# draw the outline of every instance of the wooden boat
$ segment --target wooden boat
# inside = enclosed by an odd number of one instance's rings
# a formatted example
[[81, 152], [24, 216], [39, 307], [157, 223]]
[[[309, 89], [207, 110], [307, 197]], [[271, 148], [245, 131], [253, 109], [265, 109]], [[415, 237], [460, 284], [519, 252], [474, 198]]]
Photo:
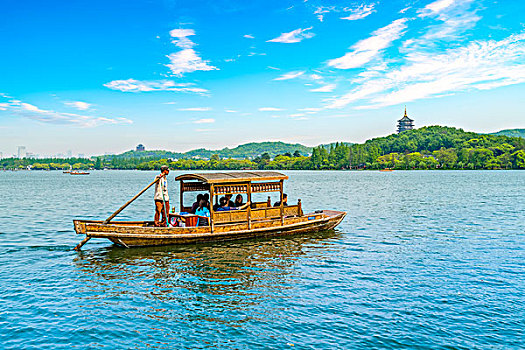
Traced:
[[[191, 208], [184, 205], [182, 196], [186, 192], [208, 192], [210, 196], [210, 210], [209, 225], [198, 226], [199, 220], [191, 220], [197, 216], [171, 213], [169, 217], [176, 217], [186, 222], [186, 227], [155, 227], [153, 221], [111, 221], [119, 212], [156, 182], [155, 180], [105, 221], [74, 220], [74, 227], [77, 234], [85, 235], [84, 240], [77, 246], [77, 250], [91, 238], [106, 238], [118, 245], [126, 247], [151, 246], [205, 242], [224, 241], [260, 237], [278, 236], [311, 232], [333, 229], [345, 218], [347, 212], [331, 210], [319, 210], [312, 213], [303, 214], [301, 199], [294, 205], [282, 205], [284, 182], [289, 177], [278, 172], [254, 171], [243, 172], [186, 174], [175, 177], [180, 183], [180, 212], [189, 212]], [[251, 204], [244, 210], [214, 211], [213, 206], [219, 196], [226, 194], [243, 194], [247, 196], [247, 202]], [[252, 202], [252, 193], [279, 192], [281, 206], [271, 207], [270, 196], [266, 202]]]
[[91, 173], [87, 172], [72, 171], [68, 173], [70, 173], [70, 175], [88, 175]]
[[383, 172], [391, 172], [395, 170], [393, 169], [385, 168], [387, 169], [381, 169], [378, 171]]

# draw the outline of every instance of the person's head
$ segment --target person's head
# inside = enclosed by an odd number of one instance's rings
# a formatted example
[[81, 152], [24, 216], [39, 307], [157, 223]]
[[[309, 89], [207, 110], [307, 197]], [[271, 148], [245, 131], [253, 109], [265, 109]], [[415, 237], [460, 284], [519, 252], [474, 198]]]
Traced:
[[197, 198], [197, 203], [201, 203], [200, 202], [203, 198], [204, 196], [202, 194], [198, 194], [196, 200]]
[[220, 198], [219, 203], [221, 207], [227, 206], [228, 202], [228, 199], [224, 196]]
[[210, 194], [206, 193], [203, 195], [203, 199], [207, 201], [209, 201], [209, 195]]
[[162, 165], [160, 169], [162, 175], [163, 174], [168, 175], [169, 173], [169, 167], [166, 165]]
[[237, 203], [241, 204], [243, 202], [243, 198], [241, 194], [238, 194], [235, 199], [235, 203]]
[[287, 203], [287, 195], [285, 192], [283, 195], [283, 203]]
[[203, 199], [202, 198], [199, 202], [199, 208], [201, 208], [201, 209], [207, 206], [207, 201]]
[[231, 200], [232, 196], [232, 194], [230, 193], [226, 194], [225, 196], [227, 200]]

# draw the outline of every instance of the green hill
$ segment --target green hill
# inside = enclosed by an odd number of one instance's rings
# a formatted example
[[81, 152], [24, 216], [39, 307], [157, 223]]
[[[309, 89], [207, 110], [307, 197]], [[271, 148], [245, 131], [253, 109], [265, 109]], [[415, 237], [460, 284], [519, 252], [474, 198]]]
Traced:
[[512, 137], [518, 137], [525, 138], [525, 129], [506, 129], [494, 133], [490, 133], [490, 135], [500, 135]]
[[[424, 169], [440, 168], [449, 169], [483, 169], [520, 168], [525, 166], [525, 139], [500, 135], [478, 134], [451, 127], [435, 126], [429, 126], [383, 137], [369, 140], [362, 144], [352, 146], [349, 160], [352, 166], [372, 168]], [[312, 156], [317, 152], [314, 148]]]
[[112, 155], [104, 156], [106, 160], [119, 159], [130, 159], [134, 158], [155, 159], [164, 159], [168, 158], [177, 159], [193, 159], [191, 158], [210, 159], [213, 155], [217, 155], [221, 158], [246, 159], [247, 158], [252, 159], [267, 153], [273, 158], [278, 155], [288, 153], [292, 154], [297, 151], [302, 155], [306, 156], [311, 153], [312, 148], [299, 144], [292, 144], [281, 142], [261, 142], [259, 143], [253, 142], [237, 146], [234, 148], [225, 148], [218, 150], [210, 150], [202, 148], [182, 153], [159, 150], [154, 150], [136, 151], [132, 150], [118, 155]]
[[17, 159], [13, 158], [0, 160], [0, 167], [6, 169], [23, 169], [29, 166], [36, 170], [68, 169], [71, 165], [74, 169], [97, 168], [154, 170], [165, 164], [176, 170], [292, 169], [438, 169], [525, 169], [525, 138], [467, 132], [453, 127], [429, 126], [383, 137], [375, 138], [360, 144], [351, 144], [340, 142], [329, 145], [321, 145], [312, 149], [302, 145], [279, 142], [248, 143], [231, 149], [225, 148], [217, 151], [202, 149], [181, 153], [162, 151], [130, 151], [119, 155], [95, 157], [97, 159]]

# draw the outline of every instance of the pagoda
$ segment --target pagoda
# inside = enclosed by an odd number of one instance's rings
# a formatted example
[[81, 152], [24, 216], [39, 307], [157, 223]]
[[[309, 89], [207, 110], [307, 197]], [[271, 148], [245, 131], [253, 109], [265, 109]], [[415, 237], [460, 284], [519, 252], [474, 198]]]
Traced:
[[403, 118], [397, 121], [397, 132], [400, 133], [407, 130], [412, 130], [414, 127], [414, 120], [410, 119], [407, 115], [406, 106], [405, 107], [405, 112]]

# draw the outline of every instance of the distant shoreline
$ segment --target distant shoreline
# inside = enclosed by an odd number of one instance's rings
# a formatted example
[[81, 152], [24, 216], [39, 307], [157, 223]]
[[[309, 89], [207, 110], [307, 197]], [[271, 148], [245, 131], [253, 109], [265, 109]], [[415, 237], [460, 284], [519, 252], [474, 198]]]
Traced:
[[[525, 169], [525, 138], [500, 135], [478, 134], [451, 127], [429, 126], [369, 140], [362, 144], [336, 143], [314, 147], [309, 154], [305, 155], [306, 150], [294, 149], [297, 145], [270, 142], [252, 143], [237, 147], [235, 155], [222, 156], [216, 153], [208, 155], [206, 159], [194, 155], [189, 158], [169, 158], [177, 155], [166, 151], [131, 151], [118, 155], [101, 156], [88, 159], [82, 158], [60, 159], [51, 158], [43, 159], [12, 158], [0, 160], [0, 169], [63, 170], [115, 169], [124, 170], [157, 170], [165, 164], [174, 170], [337, 170], [467, 170]], [[269, 153], [269, 149], [272, 145], [280, 148]]]

